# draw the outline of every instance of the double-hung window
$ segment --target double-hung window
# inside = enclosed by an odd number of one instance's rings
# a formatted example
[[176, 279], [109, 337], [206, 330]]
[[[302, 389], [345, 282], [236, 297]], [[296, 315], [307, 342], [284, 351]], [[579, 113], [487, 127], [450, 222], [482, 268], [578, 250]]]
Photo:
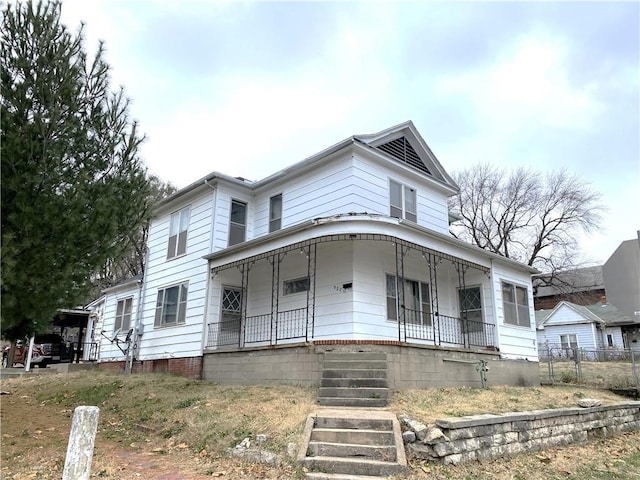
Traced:
[[530, 316], [528, 298], [528, 292], [527, 288], [515, 285], [508, 282], [502, 281], [502, 292], [504, 316], [504, 322], [508, 324], [525, 327], [530, 327]]
[[278, 194], [270, 198], [269, 219], [269, 232], [273, 232], [281, 229], [282, 213], [282, 194]]
[[406, 322], [411, 324], [431, 326], [431, 309], [429, 291], [429, 285], [426, 283], [408, 279], [404, 279], [404, 305], [401, 305], [401, 298], [399, 298], [400, 285], [395, 275], [386, 274], [387, 319], [397, 321], [399, 317], [398, 313], [400, 308], [404, 307], [405, 317]]
[[417, 222], [417, 211], [416, 190], [393, 180], [390, 180], [390, 216]]
[[170, 228], [167, 255], [167, 260], [186, 253], [187, 236], [190, 216], [190, 207], [185, 207], [179, 211], [172, 213], [170, 220]]
[[246, 224], [247, 204], [236, 200], [232, 200], [231, 205], [230, 217], [229, 240], [228, 245], [231, 246], [245, 241], [246, 237]]
[[576, 349], [578, 348], [577, 337], [575, 334], [567, 334], [563, 335], [560, 335], [560, 339], [561, 347], [566, 350], [567, 349]]
[[114, 332], [123, 331], [127, 331], [130, 329], [132, 310], [133, 297], [127, 297], [129, 298], [122, 299], [118, 301], [116, 309], [116, 314], [114, 328]]
[[155, 314], [155, 320], [154, 325], [158, 327], [176, 325], [185, 323], [187, 302], [188, 282], [185, 282], [158, 290]]

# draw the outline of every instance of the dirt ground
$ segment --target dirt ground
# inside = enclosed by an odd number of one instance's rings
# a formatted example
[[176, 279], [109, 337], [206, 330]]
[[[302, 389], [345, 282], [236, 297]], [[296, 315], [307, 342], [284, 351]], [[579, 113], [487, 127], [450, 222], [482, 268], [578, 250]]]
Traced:
[[[215, 459], [197, 456], [180, 445], [174, 445], [169, 442], [159, 445], [150, 441], [128, 444], [121, 439], [110, 438], [99, 428], [96, 438], [91, 478], [105, 478], [115, 480], [201, 480], [215, 478], [296, 478], [292, 468], [285, 467], [278, 469], [260, 465], [251, 465], [225, 458]], [[15, 393], [0, 396], [0, 421], [2, 444], [0, 479], [31, 480], [59, 479], [62, 475], [73, 412], [65, 409], [61, 410], [47, 405], [40, 405], [32, 398]]]
[[[91, 479], [126, 480], [201, 480], [215, 478], [231, 479], [302, 479], [304, 475], [302, 468], [289, 465], [277, 467], [245, 463], [222, 456], [216, 457], [205, 451], [196, 452], [185, 443], [151, 432], [145, 432], [145, 427], [134, 422], [125, 425], [121, 403], [105, 402], [102, 408], [92, 467]], [[557, 448], [514, 457], [455, 466], [442, 466], [410, 458], [410, 469], [399, 478], [447, 479], [452, 480], [484, 479], [503, 480], [546, 480], [550, 479], [583, 480], [640, 479], [640, 432], [634, 432], [567, 448]], [[23, 394], [31, 384], [24, 382], [9, 383], [1, 381], [0, 390], [10, 392], [0, 396], [1, 465], [0, 476], [3, 480], [52, 480], [61, 479], [73, 412], [61, 405], [73, 403], [51, 401], [51, 395], [74, 396], [65, 389], [60, 389], [54, 394], [51, 387], [47, 390], [49, 401], [40, 402], [34, 395]], [[470, 403], [470, 398], [481, 397], [487, 392], [462, 389], [454, 400], [454, 390], [441, 392], [445, 404], [457, 405], [456, 401]], [[408, 396], [399, 404], [416, 403], [418, 399]], [[435, 407], [436, 397], [430, 395], [429, 406]], [[505, 401], [516, 400], [503, 393]], [[140, 376], [140, 381], [151, 381]]]

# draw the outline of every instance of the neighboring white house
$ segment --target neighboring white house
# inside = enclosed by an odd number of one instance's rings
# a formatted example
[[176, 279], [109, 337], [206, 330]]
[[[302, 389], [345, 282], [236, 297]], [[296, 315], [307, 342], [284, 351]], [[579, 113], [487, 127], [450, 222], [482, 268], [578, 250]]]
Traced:
[[541, 357], [570, 355], [573, 349], [582, 349], [589, 352], [600, 349], [632, 349], [640, 351], [640, 322], [635, 322], [624, 314], [614, 306], [605, 302], [586, 306], [577, 305], [563, 300], [551, 310], [542, 310], [536, 311], [537, 339]]
[[323, 351], [339, 349], [380, 350], [388, 352], [391, 387], [473, 384], [479, 377], [473, 368], [480, 359], [491, 363], [489, 380], [498, 383], [536, 384], [538, 359], [531, 282], [534, 269], [458, 240], [450, 235], [447, 199], [459, 190], [410, 121], [375, 134], [353, 136], [256, 183], [214, 172], [175, 193], [158, 204], [150, 227], [145, 278], [141, 285], [123, 285], [105, 292], [106, 296], [100, 361], [103, 368], [122, 368], [124, 356], [106, 337], [120, 332], [119, 342], [130, 327], [135, 344], [133, 370], [174, 372], [224, 383], [319, 383]]

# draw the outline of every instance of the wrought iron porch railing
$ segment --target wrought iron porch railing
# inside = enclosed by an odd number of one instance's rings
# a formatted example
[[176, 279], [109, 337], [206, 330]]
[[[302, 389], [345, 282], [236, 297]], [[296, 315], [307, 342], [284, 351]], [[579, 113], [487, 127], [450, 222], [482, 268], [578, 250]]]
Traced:
[[[240, 322], [240, 317], [208, 324], [207, 347], [240, 347], [252, 345], [275, 345], [286, 340], [306, 340], [313, 338], [306, 308], [278, 312], [273, 321], [271, 314], [248, 316], [244, 322]], [[478, 321], [442, 315], [432, 315], [406, 309], [405, 320], [400, 326], [401, 338], [425, 341], [436, 346], [491, 347], [495, 345], [495, 325]]]
[[465, 347], [490, 347], [495, 346], [495, 325], [483, 322], [438, 314], [439, 315], [429, 314], [414, 310], [405, 309], [405, 322], [399, 327], [404, 330], [404, 338], [409, 339], [415, 339], [429, 342], [435, 345], [459, 345]]
[[263, 344], [274, 345], [283, 340], [298, 339], [307, 339], [308, 323], [307, 308], [302, 308], [278, 312], [273, 319], [271, 314], [248, 316], [245, 321], [241, 322], [239, 317], [214, 323], [208, 324], [207, 347], [232, 346], [240, 346], [255, 344]]

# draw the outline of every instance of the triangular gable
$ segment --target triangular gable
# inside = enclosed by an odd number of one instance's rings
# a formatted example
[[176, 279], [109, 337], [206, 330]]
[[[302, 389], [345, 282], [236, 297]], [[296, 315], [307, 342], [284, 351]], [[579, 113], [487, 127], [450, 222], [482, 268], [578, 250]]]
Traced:
[[449, 176], [410, 120], [403, 123], [374, 134], [356, 135], [355, 138], [375, 149], [387, 155], [397, 162], [402, 163], [434, 178], [457, 191], [458, 187], [454, 180]]
[[566, 301], [562, 301], [555, 306], [554, 308], [539, 325], [539, 327], [546, 327], [554, 325], [582, 324], [591, 323], [602, 323], [602, 320], [600, 319], [586, 308]]
[[376, 148], [381, 151], [388, 154], [401, 162], [424, 172], [432, 176], [431, 172], [419, 156], [405, 136], [403, 136], [377, 146]]

